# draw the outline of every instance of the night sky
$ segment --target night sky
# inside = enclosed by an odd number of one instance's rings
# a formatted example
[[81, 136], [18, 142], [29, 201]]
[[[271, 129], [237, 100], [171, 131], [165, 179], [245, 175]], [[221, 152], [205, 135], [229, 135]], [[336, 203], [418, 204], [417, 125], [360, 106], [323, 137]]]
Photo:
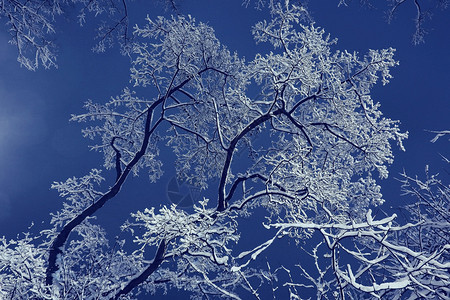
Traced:
[[[16, 61], [16, 49], [7, 42], [9, 37], [5, 25], [0, 32], [0, 233], [12, 239], [34, 222], [37, 230], [47, 227], [50, 214], [61, 207], [61, 198], [49, 187], [53, 181], [63, 181], [72, 176], [83, 176], [92, 168], [100, 168], [103, 162], [101, 154], [88, 150], [89, 140], [82, 138], [81, 129], [87, 124], [69, 123], [70, 114], [83, 112], [82, 104], [89, 99], [98, 102], [105, 102], [112, 96], [118, 95], [124, 87], [129, 86], [129, 58], [121, 55], [117, 46], [102, 54], [92, 53], [94, 23], [80, 28], [72, 18], [77, 14], [71, 13], [59, 20], [55, 40], [59, 47], [58, 69], [30, 71], [20, 67]], [[404, 153], [395, 148], [396, 159], [390, 170], [390, 178], [381, 183], [387, 203], [383, 209], [395, 208], [409, 200], [400, 196], [400, 183], [394, 179], [404, 168], [408, 174], [423, 176], [425, 164], [430, 164], [431, 173], [441, 173], [447, 180], [449, 175], [439, 154], [450, 157], [448, 138], [442, 138], [433, 144], [429, 142], [435, 135], [425, 130], [439, 130], [450, 129], [449, 115], [450, 61], [450, 10], [438, 11], [426, 25], [430, 32], [426, 37], [426, 43], [414, 47], [411, 43], [415, 10], [407, 5], [400, 10], [392, 25], [386, 23], [380, 10], [359, 7], [359, 1], [352, 1], [349, 7], [336, 7], [339, 1], [315, 0], [310, 2], [309, 7], [317, 26], [323, 27], [338, 43], [334, 49], [356, 51], [363, 55], [368, 49], [397, 48], [396, 58], [401, 64], [392, 71], [394, 77], [387, 86], [378, 85], [372, 92], [373, 98], [381, 103], [381, 110], [387, 117], [401, 121], [401, 129], [410, 133]], [[265, 13], [241, 6], [240, 1], [226, 1], [186, 0], [181, 2], [180, 11], [212, 26], [218, 38], [233, 51], [251, 60], [257, 52], [264, 51], [264, 45], [255, 45], [250, 33], [251, 25], [265, 17]], [[98, 217], [114, 229], [130, 216], [123, 209], [125, 201], [127, 211], [132, 212], [150, 205], [168, 205], [167, 186], [175, 174], [170, 153], [162, 153], [165, 158], [165, 174], [157, 184], [149, 184], [145, 175], [128, 181], [120, 196], [100, 211]], [[145, 15], [170, 14], [150, 1], [132, 1], [130, 5], [130, 24], [144, 24]], [[112, 182], [114, 174], [103, 173], [111, 180], [103, 187], [104, 191]]]

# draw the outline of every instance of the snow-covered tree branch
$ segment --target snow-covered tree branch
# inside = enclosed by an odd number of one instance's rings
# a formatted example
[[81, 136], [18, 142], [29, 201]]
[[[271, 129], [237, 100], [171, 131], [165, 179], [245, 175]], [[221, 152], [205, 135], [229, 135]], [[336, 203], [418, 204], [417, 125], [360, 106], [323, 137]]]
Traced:
[[[425, 37], [434, 28], [427, 29], [425, 25], [430, 22], [434, 15], [449, 8], [449, 0], [443, 0], [423, 1], [419, 0], [392, 0], [380, 1], [360, 0], [359, 2], [363, 5], [371, 9], [380, 9], [385, 12], [387, 22], [392, 23], [399, 14], [404, 13], [404, 11], [408, 11], [408, 6], [413, 12], [411, 19], [414, 25], [414, 30], [411, 36], [411, 41], [415, 46], [425, 42]], [[348, 6], [352, 1], [350, 0], [339, 0], [338, 6]], [[380, 2], [383, 2], [380, 8]]]
[[[20, 65], [30, 70], [36, 70], [40, 66], [46, 69], [57, 67], [57, 46], [54, 41], [54, 35], [58, 30], [57, 21], [64, 15], [70, 15], [72, 10], [76, 15], [75, 21], [81, 26], [85, 25], [92, 16], [97, 17], [99, 21], [96, 29], [95, 44], [92, 51], [103, 52], [117, 42], [125, 53], [129, 52], [131, 36], [128, 27], [128, 0], [54, 0], [50, 1], [36, 0], [5, 0], [0, 2], [0, 19], [5, 21], [11, 38], [9, 42], [17, 48], [18, 55], [17, 59]], [[176, 9], [174, 1], [163, 1], [170, 9]]]
[[[99, 170], [94, 169], [86, 176], [55, 182], [53, 186], [65, 200], [63, 209], [52, 215], [51, 227], [34, 236], [30, 233], [13, 241], [0, 240], [0, 294], [6, 299], [36, 298], [45, 299], [134, 299], [141, 293], [153, 294], [158, 289], [176, 288], [192, 292], [192, 298], [263, 298], [268, 285], [274, 294], [286, 288], [293, 299], [300, 299], [302, 288], [316, 287], [318, 297], [362, 298], [361, 294], [377, 297], [406, 294], [439, 296], [445, 294], [448, 283], [448, 242], [430, 251], [409, 244], [410, 233], [431, 228], [427, 218], [417, 218], [403, 224], [396, 224], [396, 216], [375, 217], [370, 209], [384, 202], [377, 179], [388, 177], [388, 166], [393, 160], [391, 143], [395, 142], [402, 149], [407, 134], [400, 131], [398, 122], [382, 116], [379, 103], [373, 100], [370, 94], [375, 83], [389, 83], [391, 68], [395, 67], [394, 49], [370, 50], [365, 55], [337, 50], [337, 42], [316, 25], [302, 22], [307, 14], [304, 8], [286, 2], [272, 5], [271, 19], [257, 23], [252, 30], [256, 42], [272, 49], [265, 54], [256, 53], [253, 60], [247, 61], [221, 44], [211, 27], [188, 16], [147, 18], [146, 25], [134, 27], [135, 42], [132, 49], [131, 81], [135, 86], [124, 88], [122, 94], [103, 103], [87, 102], [84, 113], [72, 116], [72, 120], [92, 123], [82, 133], [96, 143], [91, 147], [104, 155], [104, 172], [112, 171], [115, 179], [107, 185]], [[121, 237], [108, 242], [105, 231], [95, 218], [96, 213], [120, 194], [131, 174], [147, 174], [151, 182], [157, 182], [163, 174], [163, 160], [160, 153], [171, 149], [176, 157], [175, 166], [179, 178], [215, 195], [198, 200], [191, 209], [184, 210], [175, 205], [158, 207], [158, 198], [130, 216], [134, 219], [123, 224]], [[275, 262], [260, 263], [261, 257], [284, 238], [295, 242], [293, 257], [304, 250], [311, 257], [316, 270], [310, 269], [294, 258], [291, 265], [275, 266]], [[252, 247], [246, 249], [241, 245], [248, 231], [243, 225], [248, 218], [252, 219]], [[276, 287], [276, 278], [283, 272], [290, 278]], [[237, 154], [244, 149], [250, 153], [245, 160]], [[412, 179], [405, 177], [405, 186]]]

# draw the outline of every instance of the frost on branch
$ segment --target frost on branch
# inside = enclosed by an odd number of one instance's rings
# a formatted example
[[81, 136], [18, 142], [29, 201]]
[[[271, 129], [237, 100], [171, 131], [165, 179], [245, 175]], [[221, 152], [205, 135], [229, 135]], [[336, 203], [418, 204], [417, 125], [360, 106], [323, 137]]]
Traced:
[[134, 241], [143, 247], [148, 246], [156, 245], [160, 240], [165, 239], [169, 245], [167, 252], [173, 255], [179, 255], [186, 253], [193, 255], [205, 256], [219, 265], [226, 265], [228, 261], [227, 250], [228, 243], [237, 243], [239, 237], [236, 232], [236, 222], [232, 219], [227, 220], [227, 217], [216, 216], [214, 210], [206, 208], [208, 200], [200, 201], [201, 207], [194, 206], [195, 213], [189, 214], [173, 205], [170, 208], [164, 207], [160, 209], [159, 213], [155, 213], [154, 208], [133, 214], [139, 224], [145, 228], [145, 230], [141, 237], [136, 237]]
[[[382, 179], [388, 176], [386, 164], [391, 163], [393, 158], [389, 141], [396, 140], [402, 148], [402, 140], [408, 136], [398, 130], [397, 123], [382, 116], [379, 103], [375, 103], [370, 96], [370, 90], [380, 79], [384, 85], [391, 76], [389, 70], [398, 63], [393, 59], [394, 49], [372, 50], [361, 59], [358, 54], [331, 50], [336, 42], [325, 35], [324, 30], [313, 25], [297, 24], [303, 12], [300, 8], [278, 5], [271, 22], [261, 22], [254, 26], [254, 37], [260, 42], [270, 42], [277, 51], [264, 56], [258, 55], [249, 66], [251, 77], [260, 87], [262, 92], [261, 100], [253, 102], [261, 113], [259, 118], [267, 117], [270, 121], [269, 129], [272, 143], [270, 148], [257, 151], [258, 159], [256, 164], [247, 170], [248, 174], [263, 173], [268, 187], [277, 192], [268, 203], [276, 209], [285, 209], [289, 218], [305, 220], [306, 216], [320, 217], [318, 207], [323, 207], [324, 217], [343, 221], [351, 219], [356, 220], [364, 216], [364, 211], [370, 204], [377, 205], [383, 202], [379, 187], [372, 175], [375, 170]], [[281, 192], [287, 192], [288, 196], [280, 196]], [[300, 196], [297, 191], [304, 191]]]
[[[317, 258], [318, 278], [313, 284], [327, 294], [371, 293], [377, 295], [386, 290], [381, 274], [388, 274], [389, 289], [397, 289], [407, 281], [390, 269], [396, 267], [391, 259], [399, 256], [405, 263], [397, 272], [407, 272], [409, 262], [415, 260], [436, 266], [440, 256], [418, 255], [417, 251], [394, 243], [391, 236], [406, 228], [393, 224], [394, 216], [378, 220], [368, 208], [384, 202], [376, 177], [386, 178], [393, 158], [390, 142], [395, 141], [400, 145], [408, 135], [399, 131], [398, 123], [382, 116], [379, 105], [370, 95], [372, 87], [379, 82], [386, 84], [390, 78], [390, 69], [396, 65], [393, 49], [371, 50], [365, 55], [336, 50], [336, 40], [330, 39], [320, 27], [300, 23], [305, 11], [286, 2], [282, 5], [274, 3], [271, 20], [256, 24], [253, 31], [257, 42], [266, 42], [274, 49], [266, 55], [256, 53], [255, 58], [248, 62], [226, 49], [215, 36], [212, 28], [189, 17], [147, 19], [147, 25], [135, 27], [136, 42], [132, 50], [131, 80], [137, 91], [146, 93], [144, 98], [129, 88], [105, 103], [87, 102], [85, 114], [73, 115], [72, 120], [92, 123], [82, 133], [94, 141], [93, 149], [103, 152], [105, 169], [113, 169], [117, 177], [106, 192], [95, 192], [94, 183], [102, 181], [98, 171], [93, 170], [87, 177], [70, 179], [53, 185], [67, 201], [62, 211], [53, 215], [54, 228], [43, 233], [48, 239], [45, 244], [49, 249], [45, 283], [57, 294], [69, 298], [78, 284], [92, 298], [130, 298], [144, 290], [150, 293], [171, 287], [192, 291], [197, 298], [219, 297], [236, 298], [250, 296], [258, 299], [264, 295], [264, 284], [275, 279], [258, 262], [282, 236], [295, 242], [294, 254], [302, 247], [314, 257], [328, 251], [323, 260]], [[131, 229], [135, 242], [127, 253], [121, 240], [110, 246], [103, 230], [94, 223], [94, 214], [120, 193], [129, 175], [148, 172], [151, 181], [158, 181], [163, 171], [160, 151], [174, 150], [176, 175], [215, 195], [208, 200], [197, 201], [192, 209], [184, 211], [174, 206], [157, 209], [158, 201], [132, 215], [136, 221], [124, 225], [123, 229]], [[275, 266], [275, 270], [288, 270], [292, 276], [287, 287], [293, 296], [296, 279], [291, 268]], [[258, 244], [251, 250], [243, 249], [242, 242]], [[252, 239], [239, 238], [241, 234], [251, 232]], [[348, 263], [344, 256], [351, 257], [357, 263]], [[267, 231], [258, 226], [263, 218]], [[246, 229], [244, 216], [250, 220]], [[383, 288], [370, 290], [375, 284]], [[248, 158], [240, 155], [248, 150]]]
[[[370, 90], [379, 80], [385, 85], [390, 78], [390, 68], [396, 65], [393, 49], [371, 50], [367, 55], [332, 50], [336, 42], [325, 35], [324, 30], [314, 25], [304, 25], [298, 22], [305, 12], [299, 7], [275, 5], [272, 20], [255, 24], [254, 35], [258, 42], [270, 42], [275, 51], [265, 55], [257, 54], [254, 60], [247, 63], [221, 45], [211, 28], [188, 17], [148, 19], [148, 25], [135, 28], [135, 33], [144, 41], [133, 48], [135, 58], [130, 73], [135, 86], [144, 87], [152, 97], [147, 100], [137, 96], [129, 89], [106, 104], [87, 103], [88, 112], [72, 118], [81, 121], [94, 121], [98, 124], [84, 130], [85, 135], [97, 139], [96, 148], [104, 153], [106, 168], [116, 168], [117, 178], [123, 178], [130, 167], [136, 172], [147, 167], [156, 180], [159, 174], [155, 158], [159, 152], [159, 144], [164, 141], [172, 148], [177, 157], [176, 168], [180, 176], [205, 189], [211, 184], [210, 179], [218, 177], [216, 210], [188, 213], [173, 207], [164, 207], [157, 213], [154, 207], [135, 214], [135, 218], [147, 230], [136, 238], [142, 253], [149, 247], [160, 247], [162, 240], [167, 247], [163, 255], [165, 262], [147, 278], [155, 286], [167, 272], [183, 279], [187, 273], [202, 281], [212, 291], [225, 294], [235, 287], [214, 286], [208, 272], [215, 274], [226, 267], [236, 272], [223, 273], [238, 277], [253, 294], [257, 293], [254, 286], [245, 282], [247, 269], [234, 267], [233, 248], [218, 228], [231, 228], [234, 235], [240, 216], [249, 216], [259, 207], [267, 209], [269, 221], [277, 223], [349, 224], [366, 221], [367, 207], [383, 203], [380, 187], [372, 175], [377, 172], [380, 178], [388, 177], [387, 166], [393, 158], [389, 141], [396, 140], [402, 148], [401, 142], [407, 135], [399, 131], [397, 122], [382, 117], [379, 104], [371, 99]], [[312, 238], [314, 229], [302, 230], [294, 228], [288, 234], [299, 242]], [[252, 156], [243, 164], [238, 162], [237, 152], [246, 148]], [[192, 281], [177, 279], [175, 286], [187, 288]], [[207, 244], [215, 233], [221, 238], [211, 245]], [[174, 270], [166, 260], [178, 262]], [[248, 92], [255, 89], [259, 91], [257, 97]], [[265, 244], [258, 252], [262, 253], [270, 244]]]
[[167, 246], [164, 259], [168, 262], [150, 277], [157, 288], [159, 282], [169, 282], [178, 288], [185, 289], [196, 293], [200, 297], [209, 294], [222, 294], [231, 298], [239, 299], [231, 290], [242, 285], [248, 289], [245, 280], [246, 276], [257, 276], [251, 270], [237, 274], [230, 271], [230, 266], [233, 262], [230, 256], [232, 249], [238, 242], [237, 223], [234, 219], [224, 215], [217, 215], [214, 209], [207, 209], [208, 199], [199, 202], [200, 206], [194, 206], [194, 212], [189, 214], [173, 205], [169, 207], [163, 207], [157, 212], [152, 208], [133, 214], [136, 220], [132, 227], [134, 232], [141, 232], [140, 226], [144, 229], [142, 234], [137, 234], [133, 241], [141, 246], [137, 252], [146, 252], [149, 247], [158, 245], [162, 239], [166, 242]]
[[27, 233], [21, 239], [7, 241], [5, 237], [0, 237], [0, 298], [5, 299], [18, 299], [31, 298], [34, 296], [43, 297], [48, 292], [48, 288], [42, 284], [45, 277], [46, 250], [42, 247], [36, 247], [34, 244], [36, 239]]
[[[348, 224], [338, 223], [319, 224], [315, 223], [278, 223], [267, 225], [268, 228], [278, 228], [275, 238], [297, 234], [298, 230], [312, 230], [324, 240], [312, 248], [312, 253], [308, 253], [305, 246], [301, 248], [314, 259], [314, 268], [307, 269], [301, 265], [296, 265], [300, 271], [283, 267], [276, 269], [274, 273], [287, 272], [292, 280], [283, 285], [289, 287], [291, 296], [298, 297], [307, 290], [315, 289], [318, 298], [360, 299], [362, 293], [370, 294], [374, 299], [400, 299], [406, 295], [413, 299], [426, 295], [444, 299], [448, 291], [450, 262], [448, 260], [448, 252], [450, 248], [448, 244], [433, 252], [412, 250], [410, 245], [401, 245], [405, 240], [397, 237], [410, 230], [417, 230], [423, 223], [409, 224], [403, 226], [393, 225], [396, 215], [378, 220], [374, 218], [370, 209], [366, 216], [365, 222]], [[252, 260], [276, 240], [272, 239], [250, 251], [242, 252], [238, 257], [247, 259], [250, 255]]]
[[105, 180], [100, 174], [101, 171], [96, 169], [92, 169], [89, 174], [80, 178], [73, 177], [68, 179], [64, 182], [55, 182], [51, 185], [51, 189], [55, 189], [59, 192], [59, 196], [67, 200], [63, 203], [63, 209], [52, 216], [51, 223], [55, 224], [55, 227], [60, 227], [78, 215], [84, 210], [95, 202], [102, 194], [102, 193], [94, 189], [94, 184], [99, 186], [101, 182]]
[[13, 1], [8, 0], [0, 2], [0, 18], [5, 20], [11, 37], [10, 43], [17, 48], [19, 64], [29, 70], [36, 70], [40, 66], [47, 68], [57, 67], [57, 49], [52, 36], [57, 30], [55, 24], [58, 17], [66, 13], [67, 10], [75, 8], [78, 12], [77, 20], [81, 27], [86, 23], [86, 19], [90, 15], [103, 17], [101, 24], [97, 28], [97, 43], [93, 50], [100, 52], [105, 51], [106, 48], [112, 46], [116, 38], [124, 47], [128, 42], [128, 19], [126, 2], [121, 0], [56, 0], [52, 1], [30, 0], [21, 0]]
[[[101, 139], [101, 143], [90, 147], [94, 150], [103, 152], [104, 156], [104, 167], [107, 169], [115, 168], [117, 173], [117, 179], [121, 174], [123, 169], [130, 165], [138, 152], [142, 148], [146, 133], [146, 122], [150, 121], [147, 114], [152, 101], [138, 98], [126, 87], [120, 96], [113, 98], [107, 103], [103, 105], [94, 103], [90, 100], [84, 105], [88, 112], [80, 115], [72, 116], [71, 120], [80, 122], [91, 121], [100, 121], [104, 124], [90, 127], [83, 130], [83, 136], [93, 139], [99, 136]], [[152, 182], [156, 181], [162, 174], [162, 162], [156, 158], [159, 156], [159, 149], [156, 145], [160, 138], [155, 134], [150, 137], [147, 146], [147, 150], [140, 159], [133, 164], [132, 171], [136, 176], [141, 168], [146, 168], [149, 173], [149, 177]]]
[[419, 297], [435, 297], [439, 299], [444, 299], [450, 294], [450, 274], [449, 270], [450, 264], [450, 240], [449, 236], [450, 228], [450, 186], [443, 181], [442, 176], [438, 174], [432, 175], [426, 166], [425, 179], [421, 179], [417, 176], [413, 178], [403, 172], [401, 180], [404, 194], [412, 197], [415, 202], [405, 207], [408, 217], [421, 225], [400, 233], [397, 242], [417, 252], [431, 257], [442, 265], [447, 267], [443, 270], [436, 267], [426, 269], [421, 275], [417, 283], [414, 287], [413, 294]]
[[[123, 250], [125, 241], [117, 239], [112, 246], [106, 236], [105, 230], [100, 226], [93, 223], [95, 217], [88, 217], [73, 229], [70, 237], [60, 249], [63, 254], [58, 254], [56, 262], [58, 269], [52, 276], [53, 284], [50, 289], [45, 283], [45, 270], [40, 278], [40, 285], [45, 288], [46, 294], [39, 297], [46, 298], [59, 299], [96, 298], [100, 297], [109, 298], [143, 266], [142, 257], [130, 255]], [[53, 241], [69, 222], [83, 214], [99, 200], [104, 194], [96, 190], [96, 186], [101, 184], [105, 180], [97, 169], [92, 169], [89, 174], [80, 178], [72, 177], [63, 182], [54, 182], [51, 187], [57, 190], [60, 196], [65, 199], [62, 209], [52, 215], [51, 223], [54, 227], [42, 231], [40, 237], [46, 261], [48, 260], [48, 248], [52, 247]], [[30, 295], [36, 296], [36, 290], [31, 290]]]

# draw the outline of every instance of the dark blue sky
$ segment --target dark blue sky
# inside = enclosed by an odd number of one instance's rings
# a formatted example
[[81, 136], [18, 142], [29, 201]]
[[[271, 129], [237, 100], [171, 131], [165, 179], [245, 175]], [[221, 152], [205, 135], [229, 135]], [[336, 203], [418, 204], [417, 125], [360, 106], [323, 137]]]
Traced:
[[[103, 102], [116, 95], [129, 83], [129, 59], [120, 55], [116, 47], [103, 54], [95, 54], [90, 51], [93, 45], [92, 27], [81, 28], [74, 22], [68, 23], [61, 20], [57, 28], [56, 42], [59, 46], [59, 69], [31, 72], [19, 67], [16, 61], [15, 48], [7, 43], [8, 37], [5, 26], [0, 33], [0, 235], [12, 237], [26, 229], [33, 220], [37, 224], [49, 222], [49, 213], [57, 210], [61, 204], [56, 192], [49, 189], [52, 181], [62, 181], [69, 177], [85, 175], [91, 168], [102, 166], [102, 156], [87, 149], [89, 141], [82, 138], [80, 131], [84, 124], [68, 123], [70, 114], [82, 112], [82, 103], [88, 99]], [[434, 136], [424, 130], [437, 130], [450, 129], [449, 119], [450, 49], [450, 10], [436, 14], [428, 25], [431, 32], [427, 35], [425, 44], [417, 46], [411, 45], [414, 11], [407, 7], [399, 11], [397, 19], [390, 26], [383, 21], [383, 11], [360, 8], [358, 1], [353, 1], [350, 6], [337, 8], [338, 1], [314, 0], [309, 6], [315, 22], [339, 41], [335, 49], [357, 51], [362, 55], [369, 49], [392, 47], [397, 49], [396, 58], [401, 64], [392, 71], [394, 77], [389, 85], [376, 87], [371, 96], [382, 104], [381, 110], [390, 118], [400, 120], [402, 130], [411, 132], [406, 144], [407, 152], [395, 151], [396, 155], [390, 178], [383, 183], [383, 193], [390, 206], [397, 206], [405, 200], [400, 200], [400, 185], [394, 178], [403, 168], [410, 174], [423, 175], [424, 165], [430, 163], [432, 172], [443, 172], [440, 153], [449, 157], [448, 142], [444, 138], [433, 144], [428, 141]], [[263, 46], [255, 46], [250, 33], [251, 26], [263, 17], [264, 13], [240, 6], [240, 1], [226, 1], [186, 0], [181, 3], [180, 12], [191, 15], [215, 28], [218, 38], [233, 51], [251, 60]], [[122, 195], [110, 203], [98, 216], [122, 221], [129, 217], [123, 212], [123, 201], [127, 202], [127, 209], [134, 211], [145, 208], [146, 203], [169, 204], [165, 191], [167, 184], [174, 174], [174, 167], [166, 162], [165, 175], [157, 185], [145, 184], [146, 176], [129, 181]], [[151, 4], [144, 9], [145, 1], [135, 1], [130, 4], [131, 24], [137, 23], [144, 24], [144, 17], [148, 13], [152, 16], [163, 11]], [[136, 198], [141, 201], [127, 201]]]

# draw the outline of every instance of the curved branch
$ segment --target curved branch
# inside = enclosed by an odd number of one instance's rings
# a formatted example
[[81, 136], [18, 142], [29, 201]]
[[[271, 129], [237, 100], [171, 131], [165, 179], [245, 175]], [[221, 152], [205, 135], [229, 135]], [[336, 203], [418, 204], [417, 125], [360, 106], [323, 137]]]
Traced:
[[317, 122], [315, 123], [314, 123], [309, 124], [315, 126], [319, 125], [324, 126], [326, 130], [336, 137], [346, 142], [359, 150], [363, 152], [365, 152], [363, 148], [363, 147], [357, 145], [351, 141], [347, 138], [334, 132], [330, 128], [332, 125], [322, 122]]
[[[240, 210], [249, 202], [257, 198], [265, 196], [269, 196], [276, 195], [286, 197], [292, 200], [296, 198], [296, 195], [292, 195], [286, 192], [280, 191], [273, 191], [269, 190], [267, 191], [263, 191], [256, 193], [253, 195], [245, 199], [239, 204], [235, 204], [229, 207], [229, 211], [236, 210]], [[307, 195], [307, 191], [305, 191], [305, 193], [300, 194], [306, 197]]]
[[157, 127], [155, 125], [150, 131], [150, 122], [153, 110], [160, 104], [163, 102], [164, 98], [160, 98], [159, 100], [154, 102], [148, 109], [145, 127], [145, 136], [140, 150], [136, 153], [134, 157], [121, 174], [112, 188], [97, 201], [90, 206], [64, 226], [54, 240], [50, 248], [48, 261], [48, 265], [46, 271], [46, 285], [52, 285], [53, 281], [53, 275], [58, 271], [59, 267], [57, 264], [58, 255], [62, 255], [62, 248], [67, 240], [72, 230], [87, 218], [92, 215], [104, 205], [109, 200], [115, 197], [119, 192], [122, 186], [132, 169], [142, 157], [147, 149], [150, 136]]
[[221, 178], [220, 176], [219, 191], [218, 204], [216, 210], [220, 212], [225, 210], [226, 206], [225, 195], [225, 187], [228, 175], [229, 169], [231, 164], [233, 153], [238, 142], [249, 132], [255, 128], [273, 117], [282, 113], [282, 110], [279, 109], [269, 114], [262, 115], [254, 120], [243, 129], [238, 135], [234, 137], [229, 146], [227, 150], [227, 154], [222, 171]]
[[113, 138], [110, 144], [113, 149], [116, 153], [116, 157], [115, 161], [116, 167], [116, 181], [119, 179], [122, 173], [121, 166], [121, 154], [119, 150], [115, 147], [114, 143], [117, 138], [118, 137], [113, 137]]
[[[46, 271], [46, 285], [53, 285], [53, 276], [59, 269], [57, 262], [58, 255], [62, 255], [63, 251], [62, 249], [72, 230], [87, 218], [92, 215], [104, 205], [109, 200], [115, 197], [119, 192], [121, 188], [132, 169], [144, 155], [148, 146], [150, 137], [154, 131], [158, 128], [158, 125], [163, 121], [163, 116], [159, 119], [153, 127], [151, 127], [151, 122], [154, 110], [174, 93], [180, 89], [193, 78], [187, 78], [178, 85], [169, 90], [165, 95], [157, 100], [148, 108], [145, 125], [144, 138], [140, 150], [136, 153], [134, 157], [127, 165], [121, 175], [110, 190], [105, 194], [96, 202], [90, 206], [64, 226], [54, 240], [49, 251], [48, 265]], [[206, 70], [202, 70], [198, 73], [200, 74]]]
[[[247, 180], [251, 179], [256, 178], [260, 179], [266, 183], [268, 183], [270, 179], [258, 173], [257, 173], [246, 176], [242, 176], [237, 178], [231, 187], [229, 192], [225, 199], [225, 200], [227, 204], [232, 198], [239, 184]], [[287, 190], [281, 185], [277, 183], [273, 182], [271, 182], [274, 186], [278, 188], [283, 192], [287, 192]], [[306, 194], [307, 193], [307, 189], [302, 189], [297, 191], [296, 190], [296, 195], [302, 196]]]
[[303, 103], [313, 99], [316, 99], [317, 95], [313, 95], [300, 100], [288, 113], [284, 108], [280, 108], [270, 113], [270, 109], [267, 114], [262, 115], [254, 120], [241, 131], [230, 143], [230, 145], [227, 150], [227, 154], [221, 176], [219, 186], [219, 195], [218, 202], [217, 211], [221, 211], [225, 210], [226, 206], [226, 201], [231, 198], [232, 194], [225, 197], [225, 189], [226, 181], [231, 163], [232, 158], [234, 150], [239, 140], [244, 136], [250, 131], [268, 120], [272, 119], [275, 116], [283, 114], [287, 116], [294, 125], [299, 128], [307, 140], [310, 146], [312, 147], [312, 142], [301, 124], [298, 123], [290, 114]]
[[156, 271], [164, 260], [164, 255], [166, 248], [166, 242], [163, 238], [158, 248], [154, 258], [151, 264], [140, 274], [136, 277], [131, 280], [126, 286], [116, 293], [116, 295], [109, 299], [113, 300], [118, 300], [121, 295], [125, 295], [129, 293], [133, 289], [143, 282], [155, 271]]

